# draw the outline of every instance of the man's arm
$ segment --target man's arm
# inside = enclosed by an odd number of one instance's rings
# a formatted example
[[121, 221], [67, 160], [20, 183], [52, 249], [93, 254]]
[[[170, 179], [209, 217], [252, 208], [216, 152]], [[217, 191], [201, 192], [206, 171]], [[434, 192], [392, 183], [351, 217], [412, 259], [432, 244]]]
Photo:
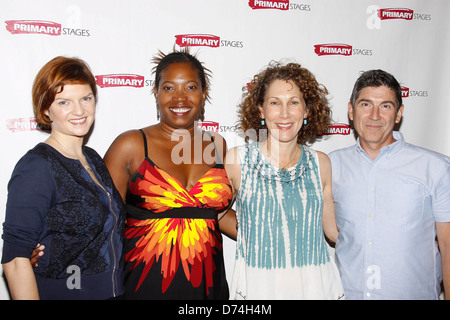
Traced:
[[450, 300], [450, 222], [446, 222], [442, 223], [437, 222], [436, 225], [437, 235], [439, 247], [441, 255], [442, 265], [443, 281], [444, 285], [445, 297], [446, 300]]

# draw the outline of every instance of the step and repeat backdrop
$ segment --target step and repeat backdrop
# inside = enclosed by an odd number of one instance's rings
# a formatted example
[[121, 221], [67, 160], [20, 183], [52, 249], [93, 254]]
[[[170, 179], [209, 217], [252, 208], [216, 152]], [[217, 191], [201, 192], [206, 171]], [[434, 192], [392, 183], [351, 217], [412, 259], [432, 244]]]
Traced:
[[[187, 45], [212, 72], [211, 103], [207, 103], [205, 120], [199, 124], [203, 129], [222, 133], [230, 147], [244, 143], [236, 131], [236, 110], [242, 96], [242, 88], [272, 60], [298, 62], [313, 72], [318, 81], [328, 88], [334, 123], [312, 147], [327, 152], [354, 144], [355, 140], [347, 115], [347, 105], [353, 85], [361, 71], [380, 68], [392, 73], [402, 85], [405, 111], [400, 130], [408, 142], [450, 155], [450, 0], [375, 0], [371, 1], [349, 0], [132, 0], [128, 1], [114, 0], [1, 0], [0, 5], [0, 137], [2, 152], [0, 160], [0, 221], [3, 223], [9, 177], [16, 163], [25, 152], [49, 136], [38, 129], [32, 111], [31, 86], [36, 73], [47, 61], [59, 55], [80, 57], [89, 63], [96, 78], [99, 92], [95, 125], [87, 144], [103, 155], [116, 136], [126, 130], [144, 127], [157, 122], [155, 101], [151, 89], [154, 80], [151, 59], [160, 50], [167, 53]], [[233, 276], [235, 242], [225, 238], [225, 254], [228, 280]], [[0, 282], [0, 299], [10, 299], [3, 276]]]

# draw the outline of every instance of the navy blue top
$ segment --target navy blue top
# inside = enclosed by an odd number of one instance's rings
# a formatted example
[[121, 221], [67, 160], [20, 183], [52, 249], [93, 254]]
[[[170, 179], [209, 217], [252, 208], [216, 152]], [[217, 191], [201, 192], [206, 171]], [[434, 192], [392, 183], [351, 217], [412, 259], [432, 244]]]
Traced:
[[36, 244], [41, 243], [46, 247], [44, 256], [39, 259], [38, 266], [34, 269], [41, 299], [106, 299], [123, 294], [123, 259], [122, 255], [124, 216], [123, 202], [113, 183], [108, 171], [101, 157], [91, 148], [83, 146], [83, 152], [90, 166], [104, 189], [96, 184], [78, 160], [67, 158], [45, 143], [40, 143], [18, 161], [8, 185], [8, 196], [2, 237], [4, 241], [2, 263], [7, 263], [17, 257], [29, 258]]

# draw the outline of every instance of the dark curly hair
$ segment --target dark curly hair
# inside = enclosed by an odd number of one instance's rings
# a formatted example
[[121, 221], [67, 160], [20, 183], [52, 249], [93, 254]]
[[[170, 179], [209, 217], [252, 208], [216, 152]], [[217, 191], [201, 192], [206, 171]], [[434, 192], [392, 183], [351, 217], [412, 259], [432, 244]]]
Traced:
[[[155, 74], [155, 79], [153, 87], [153, 90], [157, 90], [159, 84], [162, 71], [170, 65], [174, 63], [187, 63], [192, 65], [197, 72], [202, 86], [202, 91], [207, 90], [206, 101], [210, 102], [210, 97], [209, 93], [211, 72], [208, 68], [204, 67], [203, 63], [199, 61], [196, 54], [190, 54], [190, 48], [187, 46], [178, 51], [174, 48], [172, 53], [166, 54], [162, 53], [164, 52], [159, 51], [157, 55], [152, 58], [152, 62], [157, 65], [152, 69]], [[203, 121], [204, 119], [205, 109], [203, 104], [200, 112], [199, 119]], [[159, 106], [157, 106], [158, 112], [158, 118], [159, 116]]]
[[331, 122], [331, 113], [326, 96], [328, 92], [326, 88], [317, 82], [315, 76], [308, 70], [297, 63], [288, 63], [284, 65], [280, 62], [272, 61], [268, 67], [253, 77], [252, 81], [247, 86], [243, 87], [243, 100], [238, 109], [238, 128], [244, 132], [248, 130], [267, 130], [266, 126], [261, 124], [261, 119], [259, 107], [263, 105], [265, 94], [270, 84], [275, 80], [290, 80], [298, 86], [303, 95], [308, 113], [307, 124], [302, 126], [298, 136], [298, 143], [302, 144], [314, 142], [320, 134], [328, 128]]

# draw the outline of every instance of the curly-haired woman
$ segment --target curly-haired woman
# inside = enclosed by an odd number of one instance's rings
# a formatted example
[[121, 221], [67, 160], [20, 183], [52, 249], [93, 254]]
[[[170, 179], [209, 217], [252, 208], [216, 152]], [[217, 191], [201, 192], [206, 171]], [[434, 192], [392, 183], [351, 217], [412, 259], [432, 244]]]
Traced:
[[239, 110], [239, 127], [247, 137], [253, 137], [256, 141], [232, 149], [227, 153], [226, 167], [236, 201], [236, 213], [238, 221], [237, 252], [231, 291], [231, 299], [342, 299], [344, 294], [338, 271], [329, 251], [329, 247], [324, 235], [331, 241], [336, 241], [337, 234], [331, 190], [331, 165], [327, 156], [306, 146], [330, 125], [331, 113], [326, 97], [328, 90], [317, 82], [313, 74], [296, 63], [283, 64], [273, 61], [267, 68], [255, 76], [246, 89]]

